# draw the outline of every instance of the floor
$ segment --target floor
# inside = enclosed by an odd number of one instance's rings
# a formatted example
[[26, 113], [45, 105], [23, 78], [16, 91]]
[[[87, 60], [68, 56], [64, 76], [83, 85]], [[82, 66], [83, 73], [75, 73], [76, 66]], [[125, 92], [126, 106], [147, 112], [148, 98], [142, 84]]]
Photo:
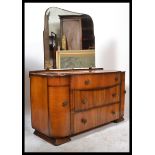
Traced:
[[55, 146], [47, 142], [33, 134], [34, 130], [31, 126], [31, 119], [30, 110], [26, 110], [25, 121], [25, 152], [129, 152], [129, 112], [128, 104], [126, 104], [125, 116], [125, 120], [123, 122], [117, 123], [111, 123], [103, 126], [84, 133], [78, 135], [73, 137], [71, 137], [71, 141], [67, 143], [57, 146]]

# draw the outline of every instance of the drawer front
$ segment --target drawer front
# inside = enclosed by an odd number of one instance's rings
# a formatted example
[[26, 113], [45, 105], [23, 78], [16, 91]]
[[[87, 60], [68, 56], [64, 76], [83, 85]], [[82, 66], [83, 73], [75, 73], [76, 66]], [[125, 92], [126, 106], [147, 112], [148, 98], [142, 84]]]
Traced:
[[72, 76], [71, 79], [71, 89], [86, 89], [99, 88], [111, 86], [115, 85], [120, 83], [120, 73], [118, 72], [116, 73], [97, 74], [87, 75], [82, 75]]
[[106, 123], [110, 122], [119, 118], [119, 104], [117, 103], [118, 104], [109, 105], [105, 107], [92, 109], [88, 111], [84, 112], [81, 112], [73, 114], [74, 120], [74, 128], [73, 130], [74, 134], [93, 128]]
[[75, 109], [73, 110], [77, 111], [84, 110], [91, 108], [100, 106], [110, 104], [115, 103], [120, 101], [120, 85], [119, 85], [105, 89], [93, 90], [75, 90], [74, 93], [74, 105]]

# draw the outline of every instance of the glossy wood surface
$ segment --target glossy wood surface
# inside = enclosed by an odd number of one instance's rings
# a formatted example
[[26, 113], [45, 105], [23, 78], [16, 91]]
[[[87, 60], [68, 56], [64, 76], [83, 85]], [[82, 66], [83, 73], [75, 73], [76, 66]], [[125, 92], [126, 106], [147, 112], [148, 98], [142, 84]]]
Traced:
[[112, 86], [120, 83], [120, 73], [108, 73], [110, 74], [106, 73], [108, 74], [95, 75], [97, 74], [89, 75], [82, 75], [80, 76], [76, 75], [71, 77], [71, 89], [88, 89], [99, 88]]
[[68, 86], [69, 84], [69, 78], [67, 77], [54, 77], [52, 78], [48, 78], [48, 86]]
[[50, 143], [56, 146], [70, 141], [71, 140], [70, 137], [60, 138], [55, 138], [47, 136], [36, 130], [35, 129], [34, 134], [43, 139], [49, 143]]
[[50, 136], [57, 137], [65, 137], [70, 135], [70, 112], [69, 95], [69, 87], [49, 87], [49, 109], [50, 119], [49, 123], [50, 129]]
[[125, 85], [125, 74], [124, 71], [121, 75], [121, 93], [120, 91], [121, 95], [121, 99], [120, 110], [120, 118], [124, 116], [124, 110], [125, 106], [124, 108], [125, 102], [125, 92], [126, 94]]
[[82, 132], [83, 131], [93, 128], [102, 124], [104, 124], [111, 121], [115, 120], [119, 118], [119, 105], [118, 103], [116, 104], [110, 105], [105, 107], [93, 109], [83, 112], [76, 113], [73, 115], [74, 119], [74, 124], [73, 128], [74, 133]]
[[90, 68], [92, 69], [85, 68], [81, 68], [75, 69], [76, 68], [72, 69], [57, 69], [45, 70], [41, 70], [31, 71], [29, 72], [29, 76], [36, 76], [51, 77], [56, 77], [60, 76], [60, 77], [64, 76], [77, 75], [85, 75], [83, 74], [88, 75], [97, 74], [101, 74], [105, 73], [103, 74], [114, 73], [118, 73], [121, 71], [109, 70], [103, 70], [103, 68]]
[[85, 90], [77, 91], [79, 90], [74, 91], [74, 97], [75, 111], [85, 110], [90, 108], [99, 107], [97, 106], [107, 105], [113, 103], [119, 102], [120, 100], [120, 85], [116, 85], [118, 86], [110, 87], [105, 89], [89, 90]]
[[[32, 127], [38, 132], [47, 136], [55, 139], [55, 144], [59, 145], [60, 144], [68, 141], [70, 136], [77, 134], [107, 123], [113, 121], [118, 122], [123, 120], [124, 113], [125, 95], [125, 72], [116, 71], [106, 71], [100, 70], [92, 72], [88, 70], [76, 71], [54, 71], [38, 72], [34, 74], [32, 72], [30, 73], [31, 97], [31, 105]], [[49, 76], [50, 73], [53, 76]]]
[[31, 111], [32, 127], [37, 130], [45, 134], [45, 135], [49, 135], [49, 129], [48, 118], [49, 120], [48, 113], [48, 104], [47, 83], [47, 79], [42, 77], [38, 77], [32, 76], [34, 77], [31, 77], [30, 81], [31, 105]]

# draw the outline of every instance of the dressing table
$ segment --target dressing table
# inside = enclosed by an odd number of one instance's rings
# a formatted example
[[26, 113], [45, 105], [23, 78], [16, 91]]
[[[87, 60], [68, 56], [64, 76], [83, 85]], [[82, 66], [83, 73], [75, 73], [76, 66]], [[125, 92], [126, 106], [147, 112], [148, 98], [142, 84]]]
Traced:
[[[35, 129], [34, 134], [55, 145], [59, 145], [70, 141], [72, 136], [73, 136], [92, 129], [111, 122], [119, 122], [123, 120], [124, 112], [125, 90], [125, 71], [104, 70], [103, 68], [95, 68], [95, 39], [93, 29], [93, 23], [91, 17], [88, 15], [72, 12], [57, 8], [48, 8], [45, 13], [45, 22], [43, 35], [44, 41], [44, 70], [31, 71], [29, 72], [30, 82], [31, 112], [31, 116], [32, 128]], [[68, 29], [68, 23], [71, 27], [77, 23], [78, 29]], [[58, 55], [60, 52], [65, 53], [65, 57]], [[65, 35], [66, 40], [63, 43], [62, 36]], [[58, 61], [63, 65], [58, 66]], [[88, 58], [88, 53], [92, 55]], [[61, 48], [66, 46], [66, 49]], [[75, 54], [75, 49], [78, 54]], [[66, 68], [62, 66], [68, 66]]]

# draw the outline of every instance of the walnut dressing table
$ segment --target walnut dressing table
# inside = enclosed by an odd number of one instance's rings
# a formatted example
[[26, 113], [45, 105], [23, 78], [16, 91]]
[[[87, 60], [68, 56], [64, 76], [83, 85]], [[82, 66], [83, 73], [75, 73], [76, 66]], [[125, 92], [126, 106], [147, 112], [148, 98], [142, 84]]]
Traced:
[[54, 7], [50, 7], [45, 11], [44, 22], [43, 40], [44, 40], [44, 70], [36, 71], [29, 71], [30, 83], [31, 111], [31, 116], [32, 128], [35, 128], [34, 134], [55, 145], [59, 145], [64, 143], [70, 141], [70, 137], [80, 133], [111, 122], [118, 122], [123, 120], [124, 112], [125, 86], [125, 72], [104, 70], [101, 68], [95, 68], [95, 41], [93, 21], [89, 15], [70, 11]]
[[111, 122], [118, 122], [123, 120], [124, 112], [125, 86], [125, 72], [119, 71], [110, 71], [99, 68], [90, 69], [65, 69], [61, 70], [57, 69], [52, 70], [32, 71], [29, 72], [30, 80], [31, 109], [32, 126], [35, 130], [34, 134], [55, 145], [59, 145], [69, 141], [71, 136], [75, 135], [80, 133]]

